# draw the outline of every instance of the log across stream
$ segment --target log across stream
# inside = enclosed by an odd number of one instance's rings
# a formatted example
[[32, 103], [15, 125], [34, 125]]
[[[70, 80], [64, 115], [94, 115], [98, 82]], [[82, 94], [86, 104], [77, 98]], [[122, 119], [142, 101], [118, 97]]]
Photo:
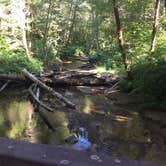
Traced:
[[38, 76], [36, 76], [25, 69], [23, 69], [22, 72], [24, 76], [20, 77], [21, 76], [7, 75], [1, 74], [0, 76], [0, 80], [3, 80], [4, 82], [0, 89], [0, 92], [4, 90], [8, 85], [11, 82], [15, 82], [23, 84], [24, 82], [26, 85], [27, 81], [30, 85], [29, 90], [29, 92], [33, 99], [36, 103], [37, 104], [49, 111], [52, 111], [52, 109], [37, 98], [33, 90], [32, 86], [36, 86], [40, 91], [40, 87], [46, 91], [54, 97], [58, 98], [61, 102], [65, 103], [66, 105], [67, 106], [71, 108], [76, 109], [76, 105], [69, 100], [61, 94], [59, 93], [53, 88], [50, 86], [97, 86], [106, 85], [110, 87], [108, 92], [106, 93], [112, 93], [117, 87], [119, 83], [120, 79], [121, 78], [115, 77], [115, 76], [108, 73], [104, 74], [99, 74], [92, 72], [78, 72], [72, 71], [62, 72], [61, 71], [59, 76], [58, 73], [45, 73]]

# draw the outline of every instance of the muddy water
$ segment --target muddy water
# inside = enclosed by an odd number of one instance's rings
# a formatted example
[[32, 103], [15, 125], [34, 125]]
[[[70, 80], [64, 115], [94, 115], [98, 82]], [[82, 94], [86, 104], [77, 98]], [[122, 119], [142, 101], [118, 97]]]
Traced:
[[[125, 104], [128, 96], [120, 94], [112, 96], [106, 96], [103, 94], [104, 88], [102, 87], [97, 88], [77, 87], [78, 88], [59, 89], [60, 92], [78, 105], [80, 111], [74, 113], [63, 106], [56, 108], [54, 113], [46, 113], [49, 120], [54, 127], [55, 131], [50, 130], [41, 117], [38, 112], [35, 112], [31, 102], [28, 100], [27, 91], [23, 89], [12, 90], [1, 93], [0, 100], [0, 137], [6, 137], [37, 143], [42, 143], [69, 146], [65, 144], [65, 140], [70, 134], [69, 128], [80, 127], [85, 127], [88, 131], [88, 138], [93, 144], [92, 150], [106, 155], [126, 157], [134, 159], [138, 159], [161, 163], [166, 165], [166, 124], [164, 120], [161, 120], [166, 114], [159, 115], [156, 112], [148, 111], [149, 116], [144, 117], [134, 106], [135, 105]], [[59, 103], [50, 97], [45, 95], [43, 99], [46, 101], [51, 100], [52, 103], [59, 106]], [[156, 117], [155, 121], [150, 117]]]
[[56, 112], [54, 117], [53, 118], [55, 122], [54, 124], [57, 128], [56, 132], [51, 132], [53, 131], [49, 130], [47, 126], [37, 112], [35, 112], [33, 106], [29, 100], [27, 94], [29, 93], [25, 90], [23, 89], [16, 89], [18, 90], [13, 90], [4, 92], [0, 97], [0, 137], [7, 137], [31, 142], [36, 143], [57, 144], [64, 144], [64, 138], [68, 136], [69, 135], [69, 131], [67, 127], [68, 121], [67, 116], [64, 114], [66, 113]]

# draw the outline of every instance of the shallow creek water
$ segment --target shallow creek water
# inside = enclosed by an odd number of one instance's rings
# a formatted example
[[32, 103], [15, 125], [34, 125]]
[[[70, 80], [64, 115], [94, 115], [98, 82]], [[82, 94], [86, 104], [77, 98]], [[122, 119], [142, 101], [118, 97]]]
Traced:
[[[73, 113], [72, 111], [62, 106], [54, 110], [54, 113], [46, 113], [56, 130], [54, 132], [50, 130], [39, 115], [37, 111], [35, 112], [31, 103], [28, 98], [28, 93], [25, 89], [9, 90], [4, 91], [0, 96], [0, 137], [5, 137], [37, 143], [44, 143], [49, 144], [69, 146], [65, 143], [65, 139], [70, 135], [71, 128], [78, 127], [83, 127], [87, 129], [89, 139], [93, 145], [91, 150], [105, 155], [127, 157], [129, 158], [150, 161], [166, 165], [166, 124], [164, 121], [160, 121], [160, 117], [166, 116], [166, 114], [161, 115], [157, 113], [150, 111], [147, 113], [152, 117], [157, 117], [154, 122], [153, 118], [148, 118], [141, 115], [133, 105], [126, 106], [122, 100], [127, 98], [124, 94], [116, 95], [110, 97], [103, 94], [103, 87], [96, 88], [80, 87], [75, 88], [59, 89], [57, 90], [67, 97], [79, 106], [80, 112]], [[52, 101], [52, 103], [59, 105], [59, 103], [50, 97], [45, 95], [43, 99]]]

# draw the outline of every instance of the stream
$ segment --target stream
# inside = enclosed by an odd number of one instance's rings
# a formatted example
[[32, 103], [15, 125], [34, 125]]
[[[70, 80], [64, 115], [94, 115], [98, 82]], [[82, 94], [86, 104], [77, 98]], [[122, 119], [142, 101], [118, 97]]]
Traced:
[[55, 131], [50, 130], [29, 100], [28, 93], [24, 88], [10, 89], [3, 91], [0, 95], [0, 137], [5, 137], [36, 143], [41, 143], [55, 145], [62, 145], [70, 148], [71, 146], [66, 140], [79, 129], [84, 129], [88, 132], [86, 137], [91, 145], [90, 151], [112, 156], [124, 157], [133, 159], [149, 161], [166, 165], [166, 113], [152, 111], [148, 110], [145, 114], [137, 108], [133, 102], [133, 98], [126, 94], [119, 92], [108, 96], [104, 94], [105, 87], [85, 87], [77, 86], [79, 87], [55, 88], [57, 90], [73, 102], [79, 107], [80, 112], [73, 112], [59, 103], [58, 101], [52, 99], [48, 94], [44, 94], [43, 100], [48, 101], [48, 100], [58, 106], [53, 113], [49, 112], [46, 113], [55, 128]]

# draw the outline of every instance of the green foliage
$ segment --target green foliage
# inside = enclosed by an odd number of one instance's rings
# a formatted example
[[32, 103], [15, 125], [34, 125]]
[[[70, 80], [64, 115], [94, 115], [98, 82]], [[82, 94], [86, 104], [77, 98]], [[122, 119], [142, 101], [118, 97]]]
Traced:
[[[49, 69], [51, 68], [58, 69], [63, 59], [71, 59], [74, 57], [86, 55], [90, 57], [90, 61], [98, 66], [107, 70], [115, 70], [121, 73], [125, 74], [124, 66], [117, 42], [116, 26], [112, 1], [106, 0], [102, 1], [96, 0], [67, 0], [63, 1], [57, 0], [34, 0], [33, 2], [29, 0], [25, 1], [27, 13], [23, 13], [27, 22], [26, 31], [27, 45], [34, 58], [29, 61], [25, 55], [25, 46], [23, 47], [22, 30], [20, 22], [24, 20], [18, 20], [20, 12], [16, 11], [19, 8], [16, 1], [3, 0], [0, 6], [0, 11], [2, 14], [0, 17], [1, 26], [0, 27], [0, 32], [8, 39], [8, 43], [1, 35], [0, 44], [0, 73], [20, 72], [23, 67], [33, 72], [42, 72], [42, 63]], [[118, 2], [121, 25], [122, 25], [125, 51], [131, 66], [131, 72], [132, 80], [125, 80], [121, 83], [125, 91], [139, 93], [146, 100], [165, 100], [165, 95], [163, 92], [164, 87], [165, 67], [165, 60], [161, 58], [166, 58], [166, 26], [165, 17], [161, 10], [156, 39], [156, 47], [154, 57], [149, 59], [148, 60], [150, 47], [152, 27], [154, 15], [154, 8], [155, 2], [152, 0], [122, 0]], [[161, 9], [164, 9], [164, 3], [161, 3]], [[9, 6], [13, 4], [13, 9]]]
[[155, 56], [159, 56], [166, 59], [166, 31], [161, 31], [163, 32], [158, 33], [157, 38], [157, 46], [155, 52]]
[[38, 60], [34, 58], [32, 58], [29, 60], [25, 54], [24, 50], [20, 47], [19, 47], [15, 50], [16, 49], [11, 49], [9, 45], [7, 43], [3, 37], [0, 41], [0, 73], [18, 73], [20, 74], [22, 69], [25, 68], [32, 72], [36, 72], [38, 73], [42, 71], [43, 69], [42, 64], [43, 63]]
[[121, 60], [121, 55], [118, 49], [118, 47], [116, 44], [110, 49], [105, 49], [101, 50], [98, 52], [92, 51], [90, 55], [88, 56], [90, 56], [90, 60], [92, 63], [96, 63], [99, 66], [103, 66], [108, 70], [112, 69], [116, 69], [123, 68], [122, 59]]
[[82, 49], [83, 48], [76, 48], [74, 55], [78, 57], [84, 56], [85, 54]]
[[85, 55], [84, 50], [84, 48], [82, 48], [76, 45], [69, 45], [67, 46], [61, 46], [60, 45], [58, 54], [61, 59], [68, 59], [74, 57], [80, 57], [84, 55]]
[[0, 57], [0, 64], [1, 62], [0, 69], [0, 73], [21, 73], [21, 70], [24, 68], [28, 69], [29, 71], [38, 73], [42, 72], [43, 68], [42, 66], [42, 62], [41, 62], [38, 60], [33, 58], [30, 60], [28, 60], [26, 56], [21, 54], [15, 54], [17, 55], [8, 56], [4, 56]]
[[74, 56], [75, 51], [76, 47], [74, 46], [60, 46], [60, 49], [59, 54], [60, 58], [64, 59], [68, 59]]
[[127, 79], [122, 79], [124, 80], [121, 80], [120, 84], [121, 90], [127, 93], [130, 93], [133, 89], [133, 85], [132, 81]]
[[122, 82], [122, 86], [126, 88], [124, 89], [133, 92], [131, 93], [139, 94], [140, 98], [143, 102], [145, 102], [149, 103], [149, 105], [153, 106], [156, 104], [154, 103], [159, 103], [162, 105], [166, 99], [166, 60], [165, 60], [161, 58], [147, 58], [143, 60], [142, 60], [134, 65], [132, 66], [131, 71], [132, 80], [124, 82]]

